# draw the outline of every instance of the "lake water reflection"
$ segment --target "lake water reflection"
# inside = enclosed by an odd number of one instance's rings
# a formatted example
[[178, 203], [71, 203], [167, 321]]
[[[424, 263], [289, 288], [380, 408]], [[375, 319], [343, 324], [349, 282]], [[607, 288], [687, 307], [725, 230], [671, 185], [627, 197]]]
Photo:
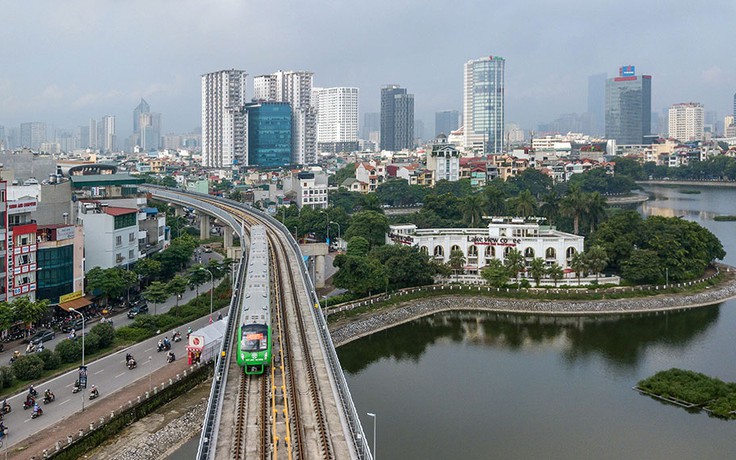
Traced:
[[[377, 413], [377, 454], [379, 459], [475, 459], [502, 458], [617, 459], [621, 458], [650, 459], [736, 458], [736, 424], [691, 413], [636, 394], [631, 388], [638, 380], [660, 370], [679, 366], [736, 382], [736, 300], [719, 305], [678, 313], [600, 318], [585, 317], [577, 318], [465, 313], [436, 315], [388, 330], [341, 347], [338, 351], [368, 439], [372, 440], [372, 421], [365, 412]], [[713, 222], [715, 215], [736, 214], [736, 189], [697, 188], [701, 194], [683, 194], [678, 191], [685, 188], [647, 187], [656, 198], [640, 207], [642, 214], [670, 215], [696, 221], [718, 235], [727, 251], [726, 262], [736, 266], [736, 222]]]

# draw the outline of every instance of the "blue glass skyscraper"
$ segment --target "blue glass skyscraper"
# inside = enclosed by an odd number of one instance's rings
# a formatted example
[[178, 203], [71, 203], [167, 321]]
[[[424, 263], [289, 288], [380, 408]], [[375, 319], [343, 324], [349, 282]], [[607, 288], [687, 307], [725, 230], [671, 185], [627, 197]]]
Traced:
[[291, 164], [292, 122], [291, 105], [286, 102], [257, 102], [244, 105], [248, 118], [248, 165], [269, 167], [280, 166]]

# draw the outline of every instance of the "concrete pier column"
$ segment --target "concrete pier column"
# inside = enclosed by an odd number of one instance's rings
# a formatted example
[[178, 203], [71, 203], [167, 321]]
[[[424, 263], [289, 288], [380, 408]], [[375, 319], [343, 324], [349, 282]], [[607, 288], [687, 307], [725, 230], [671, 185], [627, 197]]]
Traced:
[[208, 239], [210, 236], [210, 216], [206, 214], [200, 214], [200, 239]]
[[174, 206], [175, 214], [175, 216], [183, 217], [185, 216], [185, 212], [183, 207], [181, 206]]
[[223, 227], [224, 247], [226, 251], [233, 246], [233, 233], [232, 231], [229, 227], [225, 226], [227, 227]]
[[315, 255], [315, 288], [321, 288], [325, 286], [325, 255]]

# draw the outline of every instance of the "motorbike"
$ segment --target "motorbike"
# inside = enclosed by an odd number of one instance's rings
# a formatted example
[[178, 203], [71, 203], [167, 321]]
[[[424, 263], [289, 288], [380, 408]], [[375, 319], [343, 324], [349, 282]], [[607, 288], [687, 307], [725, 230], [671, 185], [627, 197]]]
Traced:
[[5, 403], [2, 407], [1, 412], [2, 410], [2, 414], [7, 414], [11, 412], [11, 407], [9, 403]]
[[32, 408], [33, 408], [34, 404], [35, 404], [35, 400], [31, 399], [28, 399], [23, 402], [23, 409], [26, 410]]
[[39, 406], [38, 410], [33, 412], [32, 414], [32, 418], [34, 419], [43, 415], [43, 411]]
[[50, 395], [45, 395], [43, 399], [43, 404], [48, 404], [54, 401], [55, 400], [55, 396], [53, 393]]
[[74, 385], [73, 386], [72, 391], [74, 394], [79, 392], [82, 390], [81, 386], [80, 386], [78, 381], [75, 381]]
[[95, 399], [99, 396], [99, 392], [95, 390], [93, 393], [91, 390], [89, 397], [90, 400], [94, 400]]
[[[176, 342], [180, 342], [181, 340], [181, 335], [179, 334], [175, 334], [173, 337], [173, 341]], [[1, 348], [0, 351], [2, 351]]]
[[174, 354], [170, 354], [168, 355], [167, 356], [167, 363], [171, 363], [172, 362], [176, 359]]
[[131, 370], [137, 367], [137, 362], [133, 359], [132, 359], [128, 361], [127, 364], [128, 369]]
[[157, 352], [166, 351], [170, 350], [171, 348], [171, 344], [166, 342], [163, 343], [157, 346]]

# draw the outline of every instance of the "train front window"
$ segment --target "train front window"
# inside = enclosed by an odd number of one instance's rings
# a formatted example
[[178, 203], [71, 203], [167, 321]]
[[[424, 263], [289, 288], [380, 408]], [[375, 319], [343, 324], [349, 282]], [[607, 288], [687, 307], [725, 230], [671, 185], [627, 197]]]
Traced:
[[241, 350], [247, 352], [255, 352], [268, 350], [268, 328], [264, 325], [247, 325], [242, 328]]

